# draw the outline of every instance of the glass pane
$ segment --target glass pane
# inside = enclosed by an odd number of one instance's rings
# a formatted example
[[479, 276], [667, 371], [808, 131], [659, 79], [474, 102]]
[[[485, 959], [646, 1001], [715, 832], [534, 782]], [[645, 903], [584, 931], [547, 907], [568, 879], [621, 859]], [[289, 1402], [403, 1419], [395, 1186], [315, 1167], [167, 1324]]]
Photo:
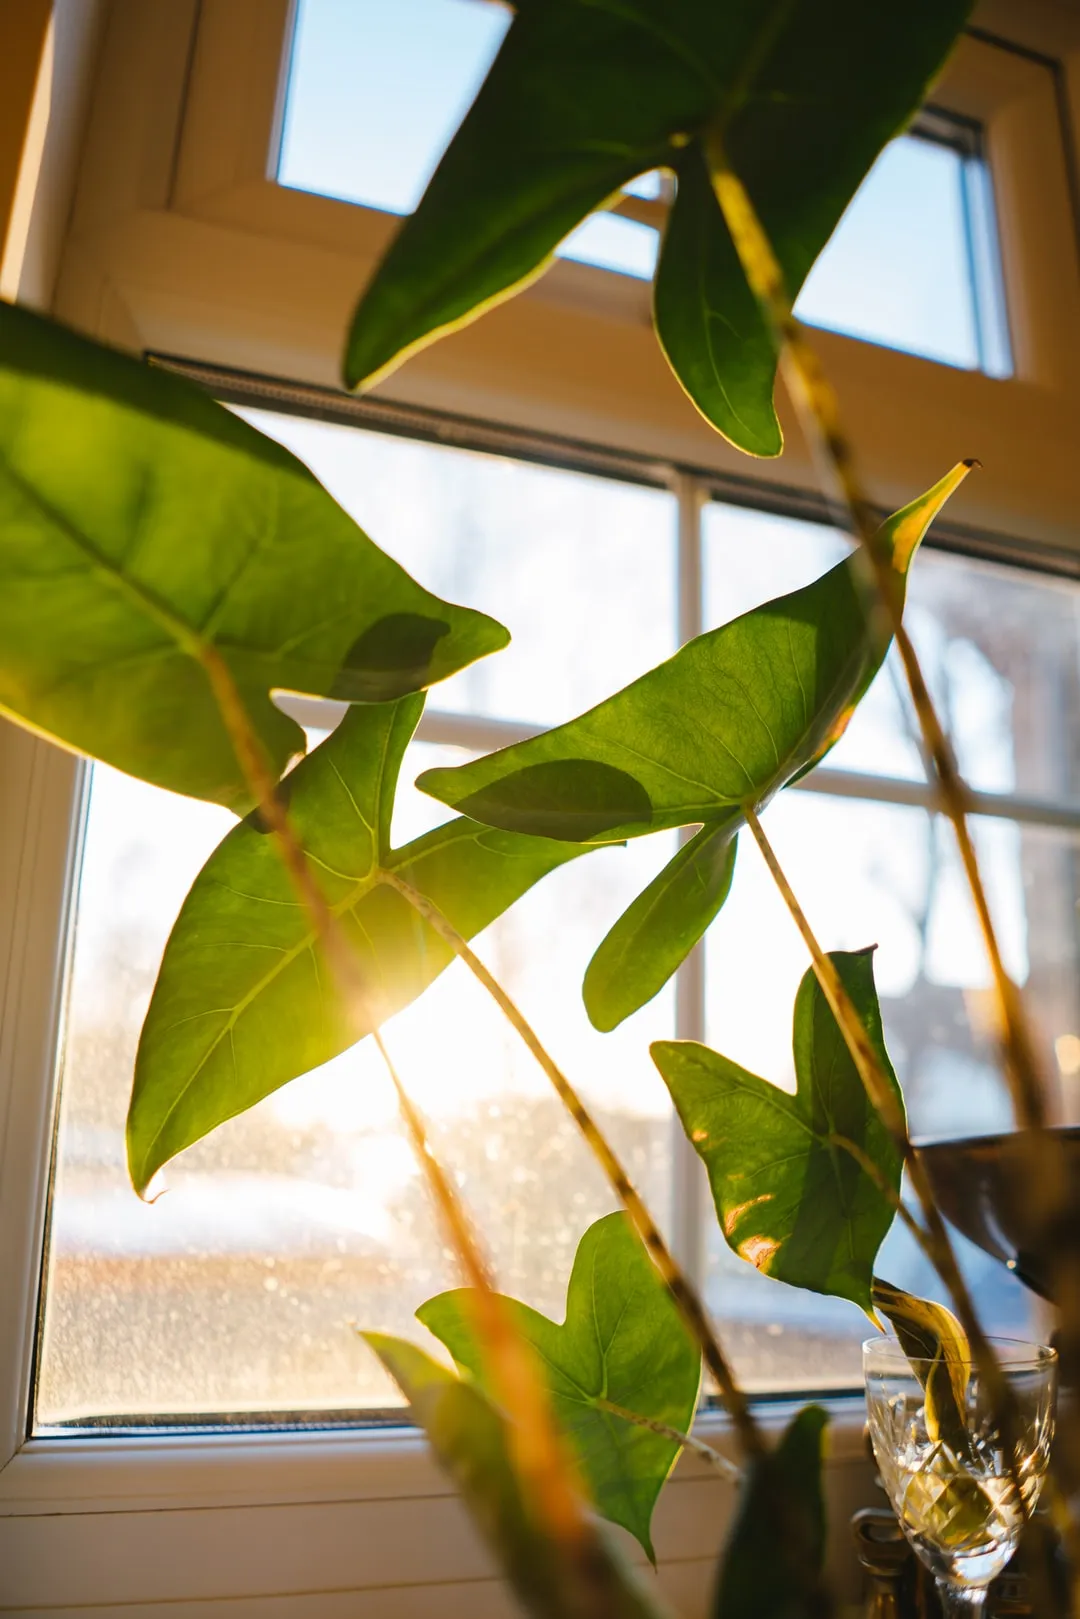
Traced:
[[[949, 726], [965, 778], [974, 788], [1074, 803], [1080, 799], [1080, 588], [1068, 581], [955, 556], [927, 547], [920, 553], [909, 582], [906, 621], [940, 712]], [[715, 504], [704, 512], [705, 621], [710, 627], [810, 581], [844, 556], [850, 543], [826, 526]], [[923, 781], [916, 725], [899, 659], [892, 653], [826, 766]]]
[[487, 73], [512, 18], [508, 8], [484, 0], [382, 0], [298, 0], [278, 170], [282, 185], [397, 213], [411, 213]]
[[[906, 1095], [913, 1137], [957, 1135], [1010, 1127], [1010, 1110], [988, 1026], [986, 962], [952, 843], [952, 831], [920, 810], [833, 799], [797, 791], [784, 794], [768, 811], [767, 831], [818, 936], [829, 948], [852, 949], [878, 942], [875, 970], [887, 1042]], [[979, 852], [1008, 964], [1023, 985], [1048, 1070], [1061, 1073], [1063, 1115], [1079, 1118], [1080, 934], [1076, 917], [1078, 843], [1066, 834], [983, 819], [974, 822]], [[707, 949], [708, 1043], [764, 1078], [792, 1091], [791, 1019], [796, 989], [807, 965], [804, 949], [753, 845], [744, 837], [731, 896], [709, 937]], [[856, 1307], [771, 1282], [729, 1252], [710, 1210], [708, 1222], [709, 1296], [742, 1377], [754, 1388], [857, 1385], [860, 1379], [858, 1347], [867, 1327]], [[1028, 1296], [1002, 1268], [960, 1241], [967, 1271], [990, 1329], [1016, 1337], [1030, 1333]], [[902, 1227], [888, 1237], [878, 1266], [882, 1275], [915, 1291], [945, 1297]]]
[[[483, 0], [395, 0], [389, 7], [380, 0], [300, 0], [297, 11], [277, 178], [285, 186], [401, 214], [413, 212], [437, 164], [482, 83], [511, 19], [509, 8]], [[653, 275], [659, 239], [656, 229], [632, 220], [602, 214], [587, 221], [558, 250], [567, 257], [648, 280]], [[656, 197], [656, 177], [644, 176], [633, 184], [634, 195]]]
[[880, 156], [810, 274], [797, 301], [796, 311], [807, 322], [957, 366], [1008, 376], [1011, 368], [997, 268], [998, 258], [988, 174], [982, 161], [950, 146], [912, 135], [894, 140]]
[[[150, 1206], [139, 1202], [126, 1179], [123, 1130], [138, 1032], [169, 926], [188, 883], [231, 819], [222, 811], [167, 794], [95, 766], [79, 896], [37, 1399], [38, 1425], [102, 1416], [370, 1409], [394, 1405], [398, 1396], [354, 1334], [354, 1324], [422, 1336], [411, 1311], [457, 1278], [397, 1122], [394, 1099], [369, 1042], [286, 1087], [185, 1154], [165, 1171], [168, 1191]], [[574, 1249], [585, 1226], [613, 1205], [607, 1187], [537, 1067], [482, 991], [455, 966], [417, 1003], [386, 1025], [387, 1042], [488, 1243], [503, 1287], [559, 1316]], [[605, 852], [552, 875], [481, 939], [478, 948], [598, 1111], [638, 1183], [661, 1215], [670, 1207], [670, 1114], [667, 1095], [648, 1057], [648, 1042], [672, 1033], [672, 995], [667, 992], [611, 1037], [589, 1027], [580, 999], [580, 979], [600, 935], [674, 849], [661, 839]], [[446, 816], [411, 786], [401, 792], [395, 829], [399, 842]], [[456, 750], [413, 744], [403, 781], [433, 765], [468, 757]]]
[[430, 700], [433, 707], [550, 725], [572, 717], [670, 655], [675, 646], [675, 501], [667, 492], [639, 488], [599, 478], [267, 412], [244, 411], [251, 421], [298, 453], [371, 536], [428, 588], [452, 600], [487, 611], [511, 629], [512, 645], [436, 687]]

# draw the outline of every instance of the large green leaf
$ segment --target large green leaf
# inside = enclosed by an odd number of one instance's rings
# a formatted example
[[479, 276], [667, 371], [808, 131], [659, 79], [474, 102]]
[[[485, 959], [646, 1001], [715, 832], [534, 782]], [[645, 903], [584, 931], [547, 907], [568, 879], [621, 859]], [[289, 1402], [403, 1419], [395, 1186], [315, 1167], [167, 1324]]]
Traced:
[[[408, 1341], [373, 1332], [362, 1334], [409, 1401], [412, 1416], [425, 1431], [441, 1465], [457, 1485], [469, 1511], [525, 1609], [539, 1619], [581, 1619], [582, 1606], [560, 1578], [560, 1560], [550, 1540], [538, 1528], [513, 1465], [505, 1418], [475, 1383], [458, 1378]], [[665, 1619], [668, 1610], [654, 1589], [646, 1589], [599, 1527], [585, 1524], [591, 1543], [586, 1548], [595, 1611], [610, 1615], [610, 1619]]]
[[[434, 797], [485, 823], [536, 835], [600, 843], [693, 823], [723, 831], [719, 841], [701, 838], [692, 856], [684, 849], [603, 943], [591, 969], [586, 1005], [598, 1026], [608, 1029], [657, 991], [712, 918], [724, 895], [723, 840], [734, 836], [747, 803], [759, 811], [778, 790], [816, 764], [839, 739], [885, 656], [889, 644], [878, 614], [867, 609], [861, 557], [856, 553], [810, 584], [691, 641], [666, 662], [572, 722], [456, 769], [428, 770], [417, 783]], [[891, 560], [897, 596], [902, 601], [911, 560], [930, 522], [968, 470], [963, 464], [881, 526], [875, 542]], [[633, 967], [618, 975], [632, 945]]]
[[184, 380], [86, 339], [25, 309], [0, 306], [0, 709], [70, 746], [159, 785], [244, 810], [252, 802], [199, 656], [209, 646], [227, 663], [254, 729], [277, 773], [305, 746], [302, 730], [271, 703], [270, 690], [283, 688], [362, 701], [384, 701], [431, 684], [509, 640], [495, 621], [430, 596], [372, 542], [295, 457]]
[[[795, 1003], [793, 1044], [797, 1089], [793, 1096], [695, 1042], [660, 1041], [650, 1050], [671, 1093], [685, 1132], [707, 1168], [721, 1230], [731, 1250], [769, 1276], [818, 1292], [849, 1298], [871, 1315], [872, 1264], [895, 1215], [894, 1204], [858, 1159], [870, 1160], [882, 1182], [898, 1194], [902, 1169], [901, 1155], [868, 1098], [838, 1026], [812, 972], [806, 972]], [[870, 952], [832, 953], [831, 958], [860, 1016], [900, 1106], [903, 1101], [884, 1046]]]
[[660, 165], [678, 169], [680, 185], [658, 292], [657, 315], [665, 348], [688, 393], [720, 431], [754, 454], [777, 454], [781, 442], [771, 402], [775, 357], [770, 337], [748, 291], [719, 210], [706, 187], [701, 153], [707, 129], [722, 125], [729, 154], [750, 189], [793, 290], [797, 290], [881, 148], [913, 115], [968, 13], [970, 0], [915, 0], [868, 5], [862, 0], [646, 0], [547, 0], [521, 7], [484, 84], [411, 219], [404, 224], [362, 298], [352, 324], [344, 365], [348, 385], [371, 384], [420, 345], [478, 315], [541, 273], [559, 242], [583, 219], [635, 176]]
[[[198, 875], [170, 935], [140, 1041], [127, 1129], [131, 1178], [139, 1191], [169, 1158], [291, 1079], [340, 1053], [367, 1031], [344, 1019], [332, 990], [308, 913], [298, 902], [272, 838], [265, 835], [257, 812], [228, 833]], [[388, 704], [351, 707], [339, 726], [282, 784], [292, 823], [367, 978], [372, 1026], [415, 999], [451, 961], [451, 951], [399, 893], [379, 884], [380, 870], [391, 869], [430, 898], [466, 937], [481, 931], [542, 876], [582, 851], [571, 845], [500, 833], [465, 819], [453, 820], [396, 851], [389, 848], [389, 824], [400, 761], [424, 703], [420, 696]]]
[[774, 1450], [751, 1466], [744, 1481], [735, 1520], [725, 1546], [713, 1608], [714, 1619], [820, 1619], [825, 1611], [820, 1588], [826, 1541], [826, 1516], [822, 1474], [823, 1437], [829, 1418], [821, 1407], [809, 1405], [797, 1413]]
[[[580, 1240], [568, 1288], [565, 1321], [559, 1325], [524, 1304], [507, 1301], [520, 1330], [536, 1350], [547, 1376], [556, 1418], [574, 1446], [593, 1500], [600, 1513], [631, 1531], [654, 1561], [650, 1527], [655, 1502], [680, 1453], [678, 1442], [614, 1414], [612, 1405], [685, 1434], [693, 1421], [700, 1384], [700, 1354], [689, 1339], [669, 1294], [625, 1214], [613, 1213], [594, 1223]], [[468, 1289], [441, 1294], [421, 1306], [416, 1317], [449, 1348], [457, 1363], [483, 1382], [483, 1360]]]

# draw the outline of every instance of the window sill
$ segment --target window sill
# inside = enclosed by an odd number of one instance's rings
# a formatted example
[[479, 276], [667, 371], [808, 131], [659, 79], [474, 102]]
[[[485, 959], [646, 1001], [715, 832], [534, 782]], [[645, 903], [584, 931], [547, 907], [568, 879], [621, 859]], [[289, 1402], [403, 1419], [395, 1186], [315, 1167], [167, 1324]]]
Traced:
[[[183, 1615], [186, 1603], [199, 1604], [197, 1614], [275, 1614], [364, 1616], [370, 1611], [355, 1598], [371, 1592], [371, 1616], [427, 1614], [437, 1587], [440, 1619], [460, 1613], [474, 1619], [513, 1613], [471, 1524], [417, 1430], [403, 1427], [309, 1433], [116, 1437], [83, 1434], [35, 1439], [26, 1443], [0, 1475], [0, 1565], [5, 1571], [0, 1612], [68, 1613], [85, 1608], [108, 1612]], [[733, 1503], [733, 1487], [698, 1457], [686, 1456], [656, 1509], [655, 1535], [662, 1586], [688, 1619], [707, 1612], [713, 1565]], [[856, 1580], [846, 1522], [852, 1511], [874, 1499], [871, 1469], [864, 1450], [862, 1399], [847, 1397], [825, 1402], [833, 1415], [826, 1478], [832, 1528], [830, 1562], [840, 1600], [854, 1600]], [[697, 1424], [696, 1433], [725, 1453], [731, 1450], [730, 1424], [711, 1411]], [[758, 1407], [766, 1430], [777, 1434], [797, 1404], [783, 1400]]]

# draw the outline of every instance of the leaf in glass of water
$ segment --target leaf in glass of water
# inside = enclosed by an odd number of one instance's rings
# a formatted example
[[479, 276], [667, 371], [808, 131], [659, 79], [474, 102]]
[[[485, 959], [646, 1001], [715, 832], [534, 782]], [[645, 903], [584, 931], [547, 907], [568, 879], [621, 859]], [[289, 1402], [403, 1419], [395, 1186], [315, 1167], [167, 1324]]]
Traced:
[[[868, 1098], [842, 1034], [811, 970], [802, 979], [795, 1004], [793, 1042], [797, 1088], [793, 1096], [701, 1044], [688, 1041], [655, 1041], [650, 1050], [672, 1096], [684, 1130], [707, 1170], [720, 1228], [731, 1250], [767, 1275], [813, 1291], [852, 1299], [873, 1318], [872, 1269], [878, 1250], [893, 1221], [902, 1172], [901, 1153]], [[901, 1108], [903, 1099], [885, 1048], [870, 951], [830, 953], [830, 957], [867, 1030], [885, 1076]]]
[[[439, 1463], [457, 1486], [469, 1512], [525, 1609], [539, 1619], [581, 1619], [580, 1592], [566, 1590], [559, 1550], [537, 1525], [515, 1469], [507, 1432], [507, 1420], [476, 1383], [458, 1377], [408, 1341], [370, 1331], [362, 1335], [409, 1400], [411, 1416], [426, 1432]], [[672, 1619], [660, 1596], [641, 1582], [600, 1527], [582, 1520], [590, 1544], [582, 1548], [588, 1560], [596, 1610], [616, 1619]]]
[[390, 844], [390, 822], [401, 759], [424, 704], [416, 695], [390, 704], [352, 706], [336, 729], [280, 784], [293, 827], [369, 986], [366, 1027], [343, 1015], [308, 913], [298, 900], [274, 842], [257, 811], [229, 832], [198, 874], [170, 934], [140, 1038], [127, 1129], [130, 1172], [138, 1191], [174, 1155], [287, 1082], [334, 1057], [421, 993], [453, 959], [451, 950], [402, 896], [379, 882], [382, 869], [394, 872], [435, 903], [461, 933], [470, 938], [499, 916], [541, 877], [583, 851], [578, 846], [493, 830], [461, 817], [395, 850]]
[[[813, 768], [839, 740], [885, 657], [891, 639], [883, 615], [868, 603], [864, 558], [856, 552], [808, 586], [766, 603], [685, 645], [674, 656], [573, 721], [455, 769], [428, 770], [417, 780], [421, 789], [470, 817], [510, 830], [597, 844], [693, 824], [703, 827], [695, 843], [683, 849], [602, 941], [584, 986], [587, 1010], [596, 1027], [610, 1029], [660, 990], [721, 907], [730, 882], [731, 844], [749, 804], [758, 813], [778, 791]], [[931, 521], [970, 469], [963, 463], [880, 527], [874, 542], [890, 560], [895, 591], [902, 602], [911, 561]]]
[[965, 1415], [965, 1402], [971, 1366], [970, 1346], [962, 1325], [948, 1309], [934, 1301], [922, 1299], [875, 1276], [872, 1290], [873, 1306], [888, 1319], [924, 1388], [927, 1432], [931, 1439], [941, 1438], [959, 1454], [968, 1454], [970, 1442]]
[[[679, 1441], [644, 1425], [645, 1421], [684, 1433], [691, 1427], [699, 1394], [701, 1362], [667, 1290], [625, 1214], [614, 1212], [591, 1225], [580, 1241], [568, 1287], [565, 1320], [557, 1324], [525, 1304], [506, 1301], [516, 1325], [536, 1350], [547, 1379], [555, 1416], [573, 1446], [595, 1506], [606, 1517], [628, 1529], [655, 1561], [650, 1526], [656, 1500], [679, 1455]], [[474, 1327], [468, 1289], [441, 1294], [421, 1306], [416, 1316], [450, 1350], [457, 1364], [484, 1382], [482, 1348]], [[621, 1412], [644, 1420], [636, 1424]]]
[[0, 304], [0, 711], [143, 780], [244, 812], [253, 800], [206, 672], [208, 658], [220, 660], [237, 689], [251, 734], [277, 776], [306, 745], [302, 729], [271, 702], [275, 688], [375, 703], [426, 687], [508, 642], [508, 633], [491, 619], [432, 596], [374, 544], [297, 458], [185, 380], [90, 340], [27, 310]]

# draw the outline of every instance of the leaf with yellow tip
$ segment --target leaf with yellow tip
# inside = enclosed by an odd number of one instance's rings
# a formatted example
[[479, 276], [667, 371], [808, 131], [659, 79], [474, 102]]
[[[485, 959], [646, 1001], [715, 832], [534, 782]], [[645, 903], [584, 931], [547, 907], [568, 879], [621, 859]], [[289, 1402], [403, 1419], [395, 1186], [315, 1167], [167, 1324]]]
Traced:
[[[677, 856], [602, 942], [586, 977], [585, 1004], [594, 1026], [610, 1030], [659, 991], [713, 919], [727, 894], [732, 843], [748, 803], [759, 812], [777, 792], [812, 769], [838, 740], [886, 657], [891, 638], [885, 615], [869, 603], [865, 559], [856, 552], [813, 582], [692, 640], [667, 661], [573, 721], [458, 768], [429, 770], [417, 780], [421, 789], [473, 819], [502, 829], [596, 845], [683, 826], [702, 825], [703, 833]], [[963, 464], [881, 526], [874, 541], [891, 558], [896, 590], [902, 598], [911, 561], [931, 521], [968, 470]]]

